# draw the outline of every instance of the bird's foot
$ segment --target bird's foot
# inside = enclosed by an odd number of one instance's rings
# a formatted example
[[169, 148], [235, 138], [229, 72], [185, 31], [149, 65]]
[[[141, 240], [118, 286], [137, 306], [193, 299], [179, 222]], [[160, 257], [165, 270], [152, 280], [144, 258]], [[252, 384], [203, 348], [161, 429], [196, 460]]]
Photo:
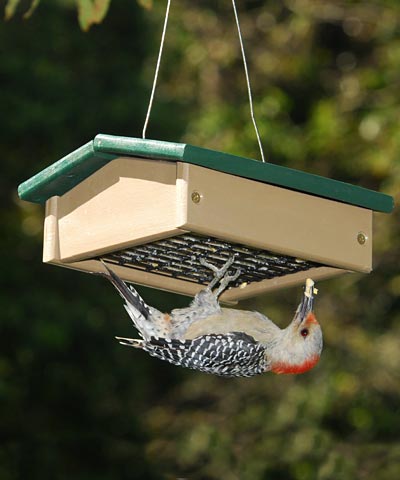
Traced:
[[215, 294], [216, 298], [218, 298], [221, 294], [228, 286], [231, 282], [235, 281], [240, 275], [242, 270], [238, 269], [237, 269], [234, 274], [230, 275], [226, 274], [222, 279], [220, 283], [220, 285], [214, 294]]
[[223, 278], [227, 271], [234, 261], [234, 257], [230, 257], [224, 265], [220, 268], [219, 268], [212, 264], [208, 262], [203, 258], [198, 259], [202, 265], [214, 272], [214, 277], [209, 284], [207, 288], [211, 290], [212, 290], [217, 283]]
[[220, 281], [220, 286], [214, 294], [216, 298], [226, 289], [230, 282], [235, 281], [242, 272], [238, 269], [234, 274], [230, 275], [228, 274], [228, 270], [234, 262], [234, 256], [231, 256], [223, 266], [219, 268], [213, 265], [208, 262], [203, 258], [199, 259], [200, 263], [214, 272], [214, 277], [211, 281], [207, 287], [207, 289], [211, 291], [215, 286]]

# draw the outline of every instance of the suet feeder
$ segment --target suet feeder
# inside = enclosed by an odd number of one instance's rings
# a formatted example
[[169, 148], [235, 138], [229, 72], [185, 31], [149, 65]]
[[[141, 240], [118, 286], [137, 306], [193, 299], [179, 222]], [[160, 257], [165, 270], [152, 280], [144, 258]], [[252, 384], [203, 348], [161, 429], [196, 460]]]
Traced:
[[100, 135], [20, 185], [19, 192], [21, 199], [46, 205], [43, 262], [89, 272], [103, 270], [99, 258], [113, 265], [115, 272], [126, 281], [187, 295], [194, 295], [210, 281], [212, 273], [198, 261], [202, 257], [216, 265], [222, 265], [230, 255], [235, 255], [235, 265], [242, 273], [231, 288], [223, 294], [221, 301], [232, 302], [303, 282], [308, 277], [319, 280], [350, 271], [369, 273], [372, 269], [372, 219], [374, 211], [389, 213], [393, 208], [392, 197], [356, 186], [291, 169], [185, 144], [106, 135]]

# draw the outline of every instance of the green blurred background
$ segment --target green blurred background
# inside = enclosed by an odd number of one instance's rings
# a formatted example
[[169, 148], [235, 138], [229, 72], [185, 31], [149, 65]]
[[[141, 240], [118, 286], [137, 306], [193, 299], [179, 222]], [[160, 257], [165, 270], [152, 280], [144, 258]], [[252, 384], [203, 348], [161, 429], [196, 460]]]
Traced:
[[[31, 2], [22, 2], [12, 20], [0, 23], [1, 200], [0, 381], [0, 480], [27, 479], [97, 480], [120, 479], [221, 479], [228, 480], [287, 479], [292, 480], [363, 479], [390, 480], [400, 478], [400, 328], [399, 213], [375, 215], [375, 271], [370, 275], [353, 274], [320, 283], [316, 309], [325, 334], [325, 348], [318, 367], [302, 376], [267, 375], [250, 379], [222, 379], [174, 367], [135, 351], [120, 347], [113, 336], [134, 334], [117, 293], [103, 279], [41, 264], [43, 208], [19, 200], [16, 191], [18, 184], [100, 133], [140, 136], [148, 100], [164, 14], [165, 1], [113, 0], [104, 22], [85, 33], [80, 30], [73, 0], [42, 1], [34, 15], [26, 22], [20, 18]], [[400, 6], [397, 0], [337, 1], [298, 0], [272, 1], [245, 0], [238, 4], [253, 86], [256, 115], [269, 161], [385, 192], [399, 198], [400, 176]], [[230, 1], [183, 1], [173, 3], [157, 94], [147, 138], [186, 142], [258, 159], [259, 155], [249, 114], [243, 70]], [[298, 288], [243, 302], [240, 308], [259, 309], [283, 326], [287, 325], [301, 294]], [[188, 299], [141, 288], [147, 302], [164, 310], [187, 303]]]

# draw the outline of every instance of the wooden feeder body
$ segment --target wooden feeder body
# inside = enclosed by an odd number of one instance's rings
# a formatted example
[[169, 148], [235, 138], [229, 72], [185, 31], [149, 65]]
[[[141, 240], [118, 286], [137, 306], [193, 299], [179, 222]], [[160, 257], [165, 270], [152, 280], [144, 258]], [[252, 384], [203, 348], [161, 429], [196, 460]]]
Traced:
[[103, 270], [99, 257], [114, 264], [113, 268], [123, 280], [187, 295], [194, 295], [209, 282], [213, 274], [199, 263], [199, 258], [204, 257], [211, 263], [222, 265], [232, 253], [238, 258], [234, 266], [243, 272], [232, 288], [223, 294], [222, 301], [233, 302], [271, 290], [304, 282], [307, 277], [317, 280], [352, 271], [369, 273], [372, 268], [372, 216], [374, 210], [388, 212], [394, 207], [392, 198], [382, 194], [302, 172], [187, 145], [98, 134], [95, 139], [21, 185], [19, 190], [21, 198], [46, 204], [43, 261], [75, 269], [92, 272]]

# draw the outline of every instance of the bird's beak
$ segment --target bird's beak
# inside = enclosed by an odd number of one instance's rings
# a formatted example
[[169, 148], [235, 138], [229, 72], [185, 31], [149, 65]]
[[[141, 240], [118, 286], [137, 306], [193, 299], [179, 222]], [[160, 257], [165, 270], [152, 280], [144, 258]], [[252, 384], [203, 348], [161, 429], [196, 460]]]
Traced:
[[303, 296], [302, 300], [297, 309], [295, 317], [295, 320], [300, 324], [305, 320], [310, 312], [312, 312], [314, 303], [314, 296], [317, 292], [317, 289], [314, 288], [314, 281], [310, 279], [307, 279], [305, 284]]

